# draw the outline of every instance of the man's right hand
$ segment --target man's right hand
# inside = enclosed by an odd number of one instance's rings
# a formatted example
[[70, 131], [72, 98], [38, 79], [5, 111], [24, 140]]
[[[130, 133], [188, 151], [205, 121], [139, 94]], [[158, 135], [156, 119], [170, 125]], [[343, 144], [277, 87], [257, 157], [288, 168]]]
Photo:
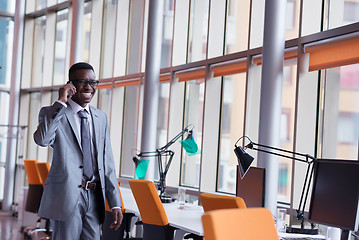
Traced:
[[63, 102], [66, 103], [71, 96], [76, 93], [76, 89], [74, 85], [71, 82], [64, 85], [65, 86], [60, 87], [59, 92], [59, 96], [58, 100]]

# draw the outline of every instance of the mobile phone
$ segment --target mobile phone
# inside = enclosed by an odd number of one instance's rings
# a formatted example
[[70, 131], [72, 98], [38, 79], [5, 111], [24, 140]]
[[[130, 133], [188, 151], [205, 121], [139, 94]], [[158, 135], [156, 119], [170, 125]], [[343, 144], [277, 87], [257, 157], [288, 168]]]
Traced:
[[71, 90], [68, 90], [68, 96], [66, 97], [71, 98], [72, 96], [73, 95]]

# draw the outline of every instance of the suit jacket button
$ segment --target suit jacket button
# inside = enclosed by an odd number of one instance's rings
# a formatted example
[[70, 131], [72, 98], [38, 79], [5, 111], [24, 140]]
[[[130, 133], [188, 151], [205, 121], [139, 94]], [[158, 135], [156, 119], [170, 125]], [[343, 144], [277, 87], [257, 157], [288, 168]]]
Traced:
[[79, 168], [82, 169], [83, 167], [83, 165], [80, 165]]
[[79, 188], [83, 187], [81, 186], [83, 185], [78, 185]]

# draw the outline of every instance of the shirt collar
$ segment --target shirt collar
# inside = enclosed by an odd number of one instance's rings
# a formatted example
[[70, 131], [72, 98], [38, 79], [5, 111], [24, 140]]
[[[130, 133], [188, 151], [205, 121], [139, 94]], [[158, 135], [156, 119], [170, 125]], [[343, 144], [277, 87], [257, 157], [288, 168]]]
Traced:
[[89, 106], [89, 104], [86, 104], [86, 106], [84, 108], [70, 98], [69, 100], [68, 98], [68, 102], [70, 105], [74, 114], [76, 114], [80, 111], [84, 109], [87, 110], [88, 113], [90, 113]]

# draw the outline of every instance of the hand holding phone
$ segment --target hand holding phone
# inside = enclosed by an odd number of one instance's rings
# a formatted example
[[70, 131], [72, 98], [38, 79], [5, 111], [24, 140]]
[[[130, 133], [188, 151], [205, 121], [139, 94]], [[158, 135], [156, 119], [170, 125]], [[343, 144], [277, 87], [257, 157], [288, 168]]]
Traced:
[[76, 89], [74, 85], [69, 81], [66, 84], [59, 89], [59, 99], [57, 100], [64, 102], [65, 104], [68, 100], [68, 99], [72, 97], [72, 95], [76, 93]]

